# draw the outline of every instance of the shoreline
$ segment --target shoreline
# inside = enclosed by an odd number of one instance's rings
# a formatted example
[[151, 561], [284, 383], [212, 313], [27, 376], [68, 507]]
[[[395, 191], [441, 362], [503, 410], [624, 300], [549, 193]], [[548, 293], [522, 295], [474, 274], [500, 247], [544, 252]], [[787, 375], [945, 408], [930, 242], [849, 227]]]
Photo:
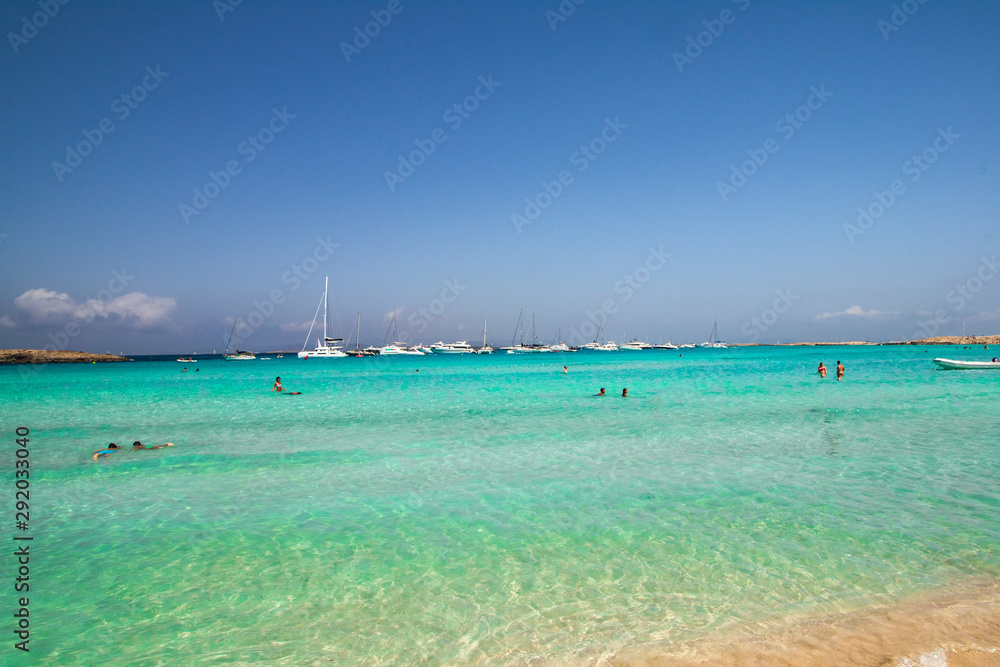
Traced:
[[664, 646], [648, 645], [620, 651], [610, 662], [618, 667], [692, 667], [762, 665], [797, 667], [847, 665], [879, 667], [930, 664], [954, 667], [983, 667], [1000, 665], [1000, 578], [979, 577], [973, 580], [905, 597], [891, 604], [876, 604], [840, 614], [801, 619], [773, 619], [754, 623], [707, 637]]
[[132, 361], [129, 358], [117, 355], [87, 353], [79, 351], [20, 349], [0, 350], [0, 365], [58, 363], [96, 363]]

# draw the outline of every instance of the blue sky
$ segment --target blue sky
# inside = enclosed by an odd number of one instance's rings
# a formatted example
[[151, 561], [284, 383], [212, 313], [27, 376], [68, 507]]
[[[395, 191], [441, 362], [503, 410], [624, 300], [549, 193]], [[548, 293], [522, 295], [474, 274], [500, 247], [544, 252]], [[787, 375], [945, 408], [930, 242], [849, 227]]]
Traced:
[[479, 337], [488, 311], [493, 343], [509, 343], [520, 310], [535, 316], [538, 338], [582, 342], [606, 315], [604, 337], [701, 342], [718, 319], [719, 337], [732, 342], [910, 339], [921, 335], [1000, 332], [999, 218], [1000, 206], [1000, 5], [994, 2], [818, 3], [762, 2], [487, 3], [431, 2], [276, 3], [259, 0], [146, 3], [6, 2], [0, 10], [4, 42], [0, 50], [0, 347], [45, 347], [138, 353], [221, 352], [235, 316], [250, 322], [240, 346], [256, 350], [300, 348], [329, 274], [334, 333], [346, 335], [360, 311], [363, 343], [381, 343], [394, 311], [400, 339], [428, 342]]

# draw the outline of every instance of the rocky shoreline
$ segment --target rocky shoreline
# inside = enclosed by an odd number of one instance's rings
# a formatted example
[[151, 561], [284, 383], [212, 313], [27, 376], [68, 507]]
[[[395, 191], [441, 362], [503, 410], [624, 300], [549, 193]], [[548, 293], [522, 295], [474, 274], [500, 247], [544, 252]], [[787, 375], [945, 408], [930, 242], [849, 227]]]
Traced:
[[95, 354], [78, 351], [50, 350], [22, 349], [0, 350], [0, 364], [31, 364], [54, 363], [117, 362], [130, 361], [128, 358], [116, 355], [106, 354]]

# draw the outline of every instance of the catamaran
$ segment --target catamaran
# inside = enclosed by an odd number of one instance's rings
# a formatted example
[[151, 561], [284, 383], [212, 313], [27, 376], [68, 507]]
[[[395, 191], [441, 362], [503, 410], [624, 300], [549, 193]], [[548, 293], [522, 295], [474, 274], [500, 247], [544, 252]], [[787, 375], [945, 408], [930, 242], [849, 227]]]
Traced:
[[252, 352], [239, 350], [239, 321], [237, 316], [235, 321], [233, 330], [230, 335], [230, 342], [232, 339], [235, 332], [236, 344], [236, 349], [235, 354], [229, 354], [229, 344], [227, 341], [227, 347], [224, 356], [225, 360], [255, 360], [256, 358]]
[[[328, 336], [328, 276], [325, 283], [323, 296], [315, 314], [302, 350], [298, 354], [298, 358], [302, 359], [317, 358], [347, 358], [347, 354], [343, 352], [339, 344], [344, 340], [340, 338], [332, 338]], [[310, 337], [318, 315], [320, 306], [322, 306], [324, 315], [322, 339], [318, 339], [315, 349], [311, 351], [305, 349]]]
[[717, 332], [717, 321], [713, 323], [713, 327], [710, 336], [709, 341], [698, 345], [699, 348], [724, 349], [728, 347], [725, 342], [716, 340]]

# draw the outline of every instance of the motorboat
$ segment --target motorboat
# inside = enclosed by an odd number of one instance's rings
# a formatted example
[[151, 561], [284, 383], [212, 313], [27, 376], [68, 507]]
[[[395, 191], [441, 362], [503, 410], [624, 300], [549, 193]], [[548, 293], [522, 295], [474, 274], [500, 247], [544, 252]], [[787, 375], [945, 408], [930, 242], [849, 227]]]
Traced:
[[1000, 369], [1000, 361], [973, 361], [953, 360], [941, 358], [937, 358], [932, 361], [942, 369], [953, 370], [980, 369]]
[[416, 347], [411, 347], [401, 342], [395, 342], [391, 344], [383, 347], [379, 351], [379, 356], [392, 355], [401, 355], [422, 356], [426, 353]]
[[434, 353], [439, 354], [465, 354], [472, 353], [476, 350], [466, 341], [458, 341], [454, 343], [446, 344], [439, 342], [430, 346], [430, 350]]

